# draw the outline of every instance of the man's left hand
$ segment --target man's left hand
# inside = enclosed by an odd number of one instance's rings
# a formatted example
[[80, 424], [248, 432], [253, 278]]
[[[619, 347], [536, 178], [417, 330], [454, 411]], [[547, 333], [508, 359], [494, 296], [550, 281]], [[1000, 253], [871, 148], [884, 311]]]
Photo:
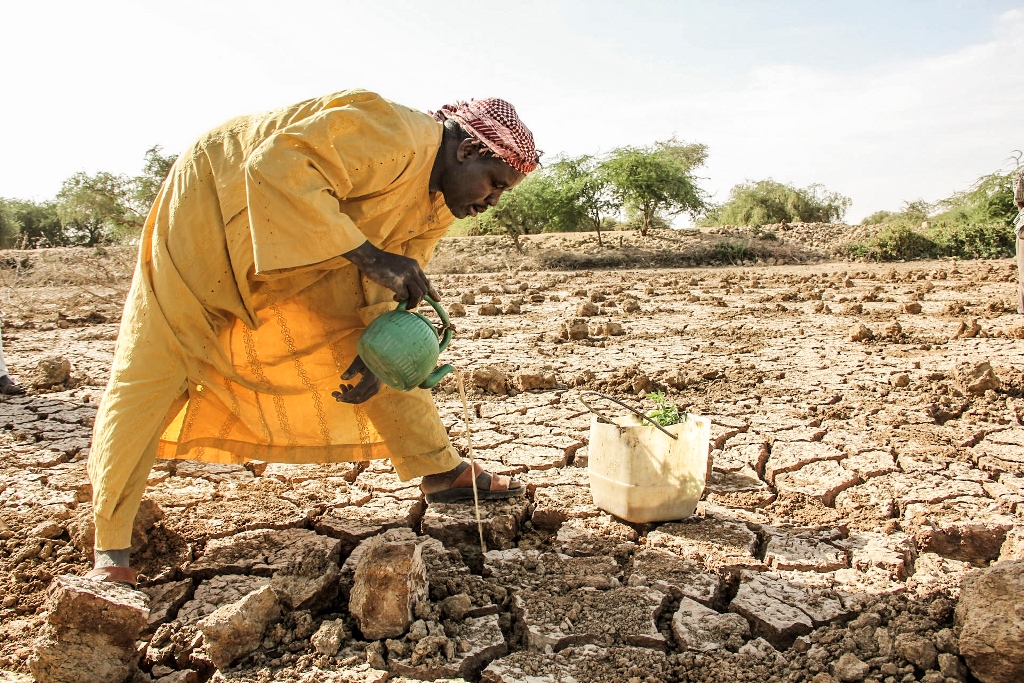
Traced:
[[352, 404], [360, 404], [368, 400], [378, 393], [381, 387], [381, 380], [373, 374], [365, 364], [361, 357], [357, 356], [341, 378], [343, 380], [351, 380], [357, 375], [363, 375], [357, 384], [339, 384], [340, 391], [333, 392], [332, 395], [337, 401]]

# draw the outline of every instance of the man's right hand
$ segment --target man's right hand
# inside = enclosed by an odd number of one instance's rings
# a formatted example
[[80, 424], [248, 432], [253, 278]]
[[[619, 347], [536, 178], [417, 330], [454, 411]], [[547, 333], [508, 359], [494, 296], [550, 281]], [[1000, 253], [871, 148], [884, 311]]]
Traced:
[[367, 241], [357, 248], [342, 255], [358, 267], [361, 272], [372, 281], [395, 292], [395, 301], [408, 300], [408, 308], [413, 309], [419, 304], [425, 294], [436, 300], [440, 298], [417, 261], [406, 256], [390, 253], [377, 248]]

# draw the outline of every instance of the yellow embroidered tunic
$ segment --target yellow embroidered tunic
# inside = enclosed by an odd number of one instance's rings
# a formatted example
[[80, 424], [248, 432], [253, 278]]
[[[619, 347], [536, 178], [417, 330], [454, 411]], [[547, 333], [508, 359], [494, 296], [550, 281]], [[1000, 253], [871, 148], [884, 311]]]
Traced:
[[142, 465], [147, 473], [154, 455], [229, 463], [253, 459], [281, 462], [329, 462], [391, 457], [403, 479], [452, 468], [458, 462], [428, 391], [397, 392], [387, 387], [361, 407], [336, 402], [331, 395], [352, 359], [359, 334], [371, 319], [395, 306], [393, 292], [368, 281], [342, 255], [368, 240], [378, 248], [415, 258], [425, 267], [436, 243], [454, 219], [440, 195], [428, 192], [429, 175], [441, 142], [442, 126], [429, 116], [364, 91], [346, 91], [267, 113], [234, 119], [203, 136], [178, 158], [144, 227], [139, 260], [123, 316], [110, 382], [98, 414], [89, 464], [97, 516], [108, 516]]

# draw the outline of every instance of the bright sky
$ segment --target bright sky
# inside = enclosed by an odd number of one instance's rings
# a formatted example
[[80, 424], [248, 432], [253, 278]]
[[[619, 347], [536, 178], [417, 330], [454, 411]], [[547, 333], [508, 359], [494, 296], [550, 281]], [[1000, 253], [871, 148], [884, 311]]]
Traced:
[[123, 0], [4, 3], [0, 82], [0, 197], [52, 198], [63, 179], [80, 170], [137, 174], [145, 150], [156, 143], [175, 153], [207, 129], [229, 118], [352, 87], [363, 87], [423, 111], [460, 98], [499, 96], [512, 101], [547, 155], [597, 153], [628, 144], [642, 145], [672, 136], [710, 146], [702, 183], [720, 202], [736, 182], [769, 178], [802, 186], [817, 182], [854, 199], [847, 219], [853, 222], [878, 209], [896, 209], [905, 199], [937, 200], [1008, 163], [1012, 150], [1024, 148], [1024, 3], [1005, 0], [858, 0], [854, 2], [787, 1], [573, 0], [522, 2], [359, 0], [184, 0], [149, 2]]

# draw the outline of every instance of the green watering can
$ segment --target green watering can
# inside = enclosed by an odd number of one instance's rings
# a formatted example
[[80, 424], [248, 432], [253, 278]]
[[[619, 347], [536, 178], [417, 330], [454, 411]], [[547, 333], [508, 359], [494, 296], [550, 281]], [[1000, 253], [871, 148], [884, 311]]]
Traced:
[[357, 342], [357, 352], [371, 372], [387, 385], [402, 392], [415, 388], [430, 389], [448, 373], [455, 370], [450, 363], [434, 369], [441, 351], [445, 350], [451, 341], [453, 328], [444, 309], [428, 295], [424, 299], [435, 309], [443, 324], [439, 330], [423, 315], [407, 310], [407, 301], [401, 302], [397, 309], [380, 315], [367, 326]]

